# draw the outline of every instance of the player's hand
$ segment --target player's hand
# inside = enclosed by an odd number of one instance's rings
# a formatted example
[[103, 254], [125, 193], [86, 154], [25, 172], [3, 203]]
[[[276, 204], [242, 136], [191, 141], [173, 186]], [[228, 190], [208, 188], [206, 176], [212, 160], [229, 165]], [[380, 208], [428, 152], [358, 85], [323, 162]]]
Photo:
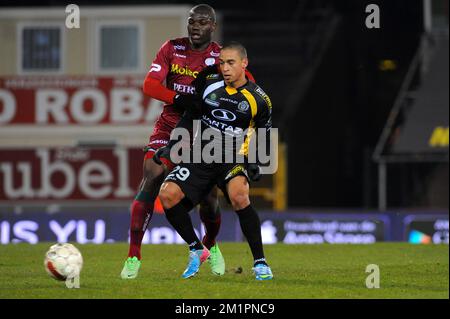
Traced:
[[152, 158], [155, 163], [159, 165], [160, 165], [164, 164], [162, 163], [161, 158], [171, 159], [170, 158], [170, 149], [168, 146], [164, 146], [164, 147], [159, 148], [155, 153]]
[[201, 100], [194, 94], [188, 94], [186, 95], [178, 94], [174, 97], [173, 104], [174, 106], [180, 108], [184, 109], [191, 112], [192, 113], [194, 113], [199, 109]]
[[252, 181], [259, 181], [259, 180], [261, 177], [260, 166], [254, 163], [249, 163], [247, 166], [249, 177]]

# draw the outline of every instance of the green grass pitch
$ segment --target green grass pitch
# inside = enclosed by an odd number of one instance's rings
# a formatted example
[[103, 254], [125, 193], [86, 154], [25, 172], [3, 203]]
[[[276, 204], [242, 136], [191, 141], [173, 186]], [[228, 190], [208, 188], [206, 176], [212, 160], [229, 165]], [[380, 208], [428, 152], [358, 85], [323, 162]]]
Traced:
[[[185, 245], [144, 245], [142, 267], [138, 278], [134, 280], [122, 280], [119, 275], [128, 249], [128, 244], [77, 245], [84, 257], [84, 266], [81, 274], [80, 289], [68, 289], [63, 282], [59, 282], [49, 277], [44, 269], [43, 258], [51, 243], [44, 243], [36, 245], [20, 244], [0, 246], [0, 299], [11, 298], [152, 298], [164, 299], [199, 298], [217, 299], [226, 298], [262, 299], [296, 298], [449, 298], [449, 245], [414, 245], [403, 243], [382, 243], [371, 245], [265, 245], [265, 252], [274, 274], [274, 281], [257, 282], [251, 272], [252, 260], [248, 246], [244, 243], [222, 243], [221, 248], [227, 264], [226, 274], [221, 277], [213, 276], [207, 264], [202, 265], [199, 275], [186, 281], [180, 277], [187, 263], [187, 250]], [[380, 271], [380, 289], [367, 289], [365, 283], [368, 275], [365, 271], [368, 264], [378, 264]], [[243, 269], [242, 274], [236, 271], [239, 267]]]

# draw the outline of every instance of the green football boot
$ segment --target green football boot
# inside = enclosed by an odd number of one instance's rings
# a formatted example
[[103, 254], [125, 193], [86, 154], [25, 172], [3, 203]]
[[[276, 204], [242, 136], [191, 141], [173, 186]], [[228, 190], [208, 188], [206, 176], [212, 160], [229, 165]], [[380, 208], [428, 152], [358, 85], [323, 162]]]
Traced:
[[128, 257], [124, 264], [123, 270], [122, 270], [121, 274], [121, 278], [124, 279], [132, 279], [136, 278], [141, 265], [141, 261], [137, 259], [136, 255], [133, 257]]
[[215, 245], [211, 247], [210, 252], [210, 256], [208, 260], [208, 262], [211, 268], [212, 273], [219, 276], [224, 275], [225, 271], [225, 262], [217, 243]]

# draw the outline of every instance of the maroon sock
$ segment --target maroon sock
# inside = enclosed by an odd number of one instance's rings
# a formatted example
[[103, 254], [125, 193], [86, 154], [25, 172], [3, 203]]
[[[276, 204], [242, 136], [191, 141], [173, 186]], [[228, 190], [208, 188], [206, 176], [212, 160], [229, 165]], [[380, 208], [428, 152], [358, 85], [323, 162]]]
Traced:
[[140, 261], [141, 257], [141, 246], [142, 240], [148, 225], [153, 214], [153, 208], [154, 202], [145, 202], [134, 199], [131, 208], [131, 212], [130, 235], [130, 243], [128, 257], [136, 256]]
[[202, 242], [205, 247], [209, 249], [216, 244], [216, 238], [219, 232], [221, 223], [221, 215], [218, 205], [213, 213], [208, 209], [204, 209], [203, 210], [201, 206], [199, 211], [200, 217], [205, 227], [206, 234], [203, 238]]

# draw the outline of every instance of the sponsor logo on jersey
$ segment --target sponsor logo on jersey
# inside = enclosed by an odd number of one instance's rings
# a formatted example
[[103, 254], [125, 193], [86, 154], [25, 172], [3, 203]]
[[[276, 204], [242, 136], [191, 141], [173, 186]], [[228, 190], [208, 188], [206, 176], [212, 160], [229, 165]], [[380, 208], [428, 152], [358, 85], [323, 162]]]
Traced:
[[161, 65], [154, 63], [153, 62], [149, 71], [150, 72], [159, 72], [161, 69]]
[[177, 57], [184, 58], [186, 58], [186, 55], [182, 55], [177, 53], [172, 54]]
[[244, 165], [236, 165], [229, 171], [225, 178], [225, 180], [227, 180], [233, 178], [238, 175], [238, 174], [242, 172], [243, 173], [248, 177], [248, 176], [246, 169], [242, 166]]
[[228, 98], [224, 97], [221, 97], [220, 100], [223, 101], [228, 102], [234, 104], [238, 104], [238, 101]]
[[247, 101], [243, 101], [239, 103], [238, 106], [238, 110], [244, 112], [248, 110], [250, 106], [248, 102]]
[[154, 140], [149, 143], [149, 145], [160, 144], [164, 144], [164, 145], [168, 144], [169, 141], [168, 140], [164, 140], [158, 139], [159, 140]]
[[182, 51], [186, 50], [186, 47], [182, 45], [174, 45], [174, 48], [177, 50], [182, 50]]
[[188, 66], [182, 67], [180, 65], [176, 64], [172, 64], [171, 67], [171, 73], [175, 73], [176, 74], [189, 76], [195, 78], [196, 78], [199, 72], [197, 71], [190, 70]]
[[209, 66], [214, 65], [215, 63], [215, 58], [208, 58], [206, 59], [205, 60], [205, 64]]
[[191, 86], [177, 83], [174, 83], [174, 90], [180, 93], [184, 93], [193, 94], [195, 93], [195, 88]]
[[255, 90], [255, 92], [259, 94], [264, 100], [267, 104], [270, 109], [272, 106], [271, 100], [270, 99], [266, 93], [259, 87], [258, 86]]
[[211, 119], [205, 115], [202, 116], [202, 121], [207, 125], [212, 128], [216, 128], [225, 133], [235, 135], [239, 135], [243, 134], [243, 129], [239, 127], [235, 127], [226, 123], [221, 122], [214, 120]]
[[214, 101], [208, 98], [206, 98], [205, 100], [205, 104], [206, 103], [214, 107], [219, 107], [220, 103], [216, 101]]
[[233, 113], [227, 110], [223, 109], [216, 109], [211, 112], [211, 113], [215, 118], [220, 120], [227, 121], [233, 121], [236, 119], [236, 115]]
[[212, 51], [211, 50], [210, 55], [214, 57], [218, 57], [221, 55], [219, 54], [221, 53]]

